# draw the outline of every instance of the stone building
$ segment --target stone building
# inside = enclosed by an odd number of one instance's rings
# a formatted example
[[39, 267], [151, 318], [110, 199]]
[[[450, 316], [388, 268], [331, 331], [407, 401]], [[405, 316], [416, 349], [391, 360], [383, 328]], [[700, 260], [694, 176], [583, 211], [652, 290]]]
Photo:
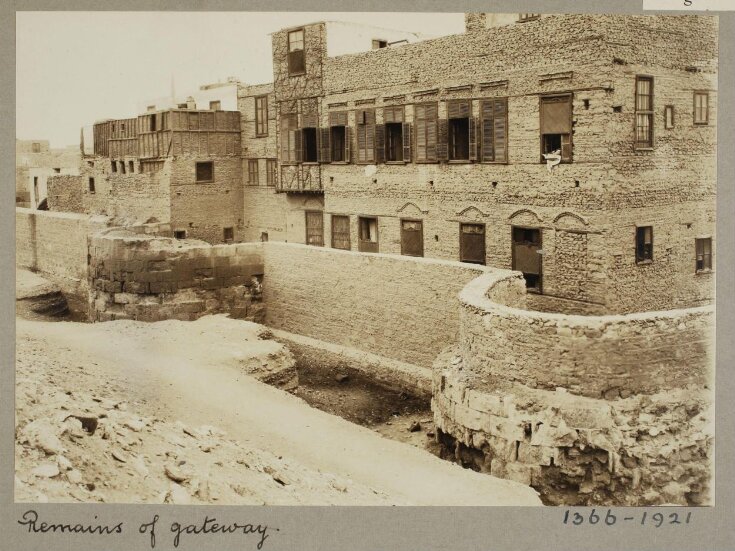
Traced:
[[49, 177], [58, 174], [70, 175], [78, 173], [80, 157], [80, 152], [77, 147], [57, 148], [51, 148], [48, 140], [16, 140], [16, 205], [29, 208], [47, 208], [47, 182]]
[[273, 86], [243, 87], [239, 95], [243, 118], [245, 238], [265, 238], [369, 252], [415, 255], [479, 263], [523, 272], [535, 308], [574, 313], [623, 313], [709, 304], [713, 300], [717, 52], [717, 19], [708, 17], [499, 14], [466, 14], [466, 33], [343, 54], [330, 52], [330, 25], [321, 21], [273, 34]]
[[[193, 100], [171, 108], [147, 111], [134, 118], [102, 121], [94, 124], [92, 153], [84, 156], [76, 186], [67, 186], [80, 196], [79, 212], [106, 215], [121, 225], [155, 222], [170, 223], [175, 237], [201, 239], [213, 243], [242, 241], [243, 197], [242, 193], [240, 113], [222, 110], [218, 101], [213, 101], [204, 109], [199, 109]], [[64, 210], [61, 205], [52, 205], [52, 210]]]

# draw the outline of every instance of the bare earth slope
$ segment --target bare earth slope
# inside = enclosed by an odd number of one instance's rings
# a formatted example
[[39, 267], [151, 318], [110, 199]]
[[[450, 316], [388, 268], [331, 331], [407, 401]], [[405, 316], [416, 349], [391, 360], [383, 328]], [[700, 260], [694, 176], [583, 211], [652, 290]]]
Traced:
[[[273, 370], [285, 372], [291, 354], [274, 341], [258, 339], [263, 327], [214, 315], [195, 322], [164, 321], [155, 324], [127, 321], [90, 324], [17, 320], [17, 363], [16, 500], [206, 503], [329, 504], [540, 505], [535, 492], [526, 486], [469, 471], [413, 447], [381, 437], [374, 432], [308, 406], [304, 401], [244, 373], [268, 378]], [[81, 425], [87, 417], [98, 419], [93, 435]]]

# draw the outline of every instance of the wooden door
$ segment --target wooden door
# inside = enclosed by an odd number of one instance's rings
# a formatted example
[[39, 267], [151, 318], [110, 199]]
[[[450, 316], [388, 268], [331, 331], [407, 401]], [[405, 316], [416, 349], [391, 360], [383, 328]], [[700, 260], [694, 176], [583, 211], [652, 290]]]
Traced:
[[486, 262], [485, 247], [485, 224], [460, 224], [460, 261], [464, 262], [480, 264], [484, 265]]
[[323, 246], [324, 242], [323, 237], [323, 215], [322, 211], [305, 211], [306, 221], [306, 245]]
[[512, 269], [522, 272], [526, 281], [526, 287], [530, 290], [541, 292], [542, 288], [542, 259], [541, 250], [542, 242], [540, 229], [534, 228], [512, 227]]
[[424, 255], [423, 244], [423, 224], [421, 220], [409, 220], [405, 219], [401, 221], [401, 254], [405, 255], [422, 257]]

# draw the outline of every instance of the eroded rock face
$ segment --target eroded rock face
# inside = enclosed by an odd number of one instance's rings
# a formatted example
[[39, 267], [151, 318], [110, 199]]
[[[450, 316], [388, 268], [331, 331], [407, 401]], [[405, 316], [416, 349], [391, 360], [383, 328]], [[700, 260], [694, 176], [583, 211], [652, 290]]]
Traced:
[[560, 389], [553, 391], [529, 388], [517, 382], [510, 389], [474, 390], [471, 377], [462, 371], [456, 350], [449, 349], [435, 363], [433, 407], [438, 439], [445, 453], [467, 466], [496, 476], [526, 483], [538, 490], [546, 503], [573, 505], [650, 505], [661, 504], [703, 505], [711, 502], [710, 488], [712, 472], [714, 416], [710, 390], [691, 388], [611, 399], [577, 396]]

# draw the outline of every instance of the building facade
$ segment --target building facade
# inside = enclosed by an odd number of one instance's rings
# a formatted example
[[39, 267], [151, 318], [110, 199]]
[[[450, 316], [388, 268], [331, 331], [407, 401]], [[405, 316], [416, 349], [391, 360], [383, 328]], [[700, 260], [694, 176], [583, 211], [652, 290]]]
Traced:
[[417, 255], [479, 263], [522, 271], [538, 308], [578, 313], [619, 313], [693, 306], [713, 301], [716, 128], [717, 28], [714, 18], [518, 14], [510, 15], [466, 14], [466, 33], [343, 55], [328, 56], [328, 24], [319, 22], [273, 34], [274, 86], [241, 92], [243, 119], [256, 125], [255, 100], [267, 104], [268, 133], [244, 133], [243, 145], [260, 171], [278, 161], [272, 188], [245, 186], [245, 206], [253, 228], [248, 239], [267, 232], [269, 238], [370, 252]]

